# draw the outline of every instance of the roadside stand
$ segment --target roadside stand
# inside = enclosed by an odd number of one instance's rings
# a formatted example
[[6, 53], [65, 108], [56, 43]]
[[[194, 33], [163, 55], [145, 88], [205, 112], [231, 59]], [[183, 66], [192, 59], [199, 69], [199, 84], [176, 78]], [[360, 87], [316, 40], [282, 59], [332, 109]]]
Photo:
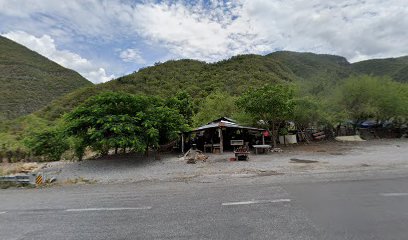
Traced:
[[241, 161], [247, 161], [249, 158], [249, 152], [248, 147], [244, 146], [241, 146], [237, 148], [234, 151], [234, 153], [236, 160]]

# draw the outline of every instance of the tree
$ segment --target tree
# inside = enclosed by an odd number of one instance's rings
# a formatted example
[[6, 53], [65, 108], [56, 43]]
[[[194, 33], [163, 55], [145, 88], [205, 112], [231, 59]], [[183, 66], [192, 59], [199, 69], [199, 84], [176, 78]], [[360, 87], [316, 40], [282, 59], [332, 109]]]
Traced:
[[181, 115], [185, 118], [186, 122], [190, 125], [192, 124], [192, 119], [194, 111], [194, 105], [193, 107], [192, 97], [185, 91], [179, 91], [175, 96], [170, 98], [166, 100], [166, 105], [170, 108], [178, 110]]
[[26, 147], [30, 149], [31, 153], [36, 156], [41, 156], [45, 157], [45, 160], [50, 161], [58, 161], [61, 157], [64, 152], [69, 149], [69, 145], [62, 133], [59, 129], [50, 129], [40, 132], [31, 134], [27, 137], [23, 141]]
[[341, 111], [345, 112], [346, 117], [354, 122], [356, 127], [359, 122], [370, 118], [382, 121], [393, 119], [406, 118], [408, 102], [405, 90], [406, 85], [401, 83], [395, 82], [388, 78], [373, 77], [371, 76], [364, 75], [362, 76], [355, 76], [348, 79], [335, 90], [333, 105], [339, 108], [337, 111]]
[[314, 97], [308, 96], [304, 96], [294, 100], [295, 104], [293, 115], [293, 120], [297, 126], [299, 128], [303, 130], [310, 126], [310, 125], [319, 123], [326, 122], [326, 113], [322, 110], [323, 106], [322, 105], [321, 100], [319, 100]]
[[66, 133], [70, 136], [77, 138], [76, 142], [81, 144], [76, 148], [79, 150], [89, 147], [103, 154], [107, 154], [110, 149], [125, 149], [127, 148], [139, 152], [147, 151], [149, 147], [156, 148], [159, 144], [175, 138], [179, 132], [185, 129], [186, 125], [183, 116], [179, 114], [178, 110], [164, 106], [164, 101], [158, 98], [121, 93], [105, 92], [89, 99], [71, 112], [65, 116], [66, 123]]
[[197, 114], [193, 118], [194, 125], [197, 126], [207, 123], [215, 119], [222, 117], [233, 117], [238, 111], [237, 107], [235, 102], [237, 98], [232, 96], [225, 92], [219, 92], [219, 91], [211, 94], [206, 97], [201, 103], [198, 110]]
[[252, 115], [257, 122], [261, 122], [271, 131], [272, 135], [273, 146], [275, 147], [278, 128], [281, 123], [291, 119], [293, 115], [295, 104], [293, 100], [294, 96], [294, 89], [292, 85], [284, 84], [278, 84], [276, 85], [266, 85], [258, 89], [246, 92], [237, 102], [238, 106], [243, 108], [248, 113]]

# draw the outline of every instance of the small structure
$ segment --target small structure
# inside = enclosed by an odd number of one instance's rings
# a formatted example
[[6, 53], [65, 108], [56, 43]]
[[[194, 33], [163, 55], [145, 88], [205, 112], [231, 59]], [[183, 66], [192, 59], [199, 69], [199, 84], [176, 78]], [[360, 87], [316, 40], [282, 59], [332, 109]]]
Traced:
[[270, 150], [272, 148], [270, 147], [272, 146], [263, 144], [261, 145], [253, 145], [253, 147], [255, 148], [255, 152], [256, 156], [258, 153], [258, 149], [261, 149], [263, 152], [264, 153]]
[[217, 152], [222, 153], [226, 150], [234, 150], [239, 147], [253, 145], [262, 142], [264, 145], [264, 137], [262, 133], [264, 129], [252, 127], [242, 126], [236, 123], [236, 121], [226, 117], [222, 117], [206, 124], [191, 131], [182, 133], [182, 152], [184, 153], [187, 143], [187, 149], [194, 145], [204, 152]]
[[249, 150], [247, 146], [242, 146], [238, 147], [238, 148], [234, 150], [235, 158], [236, 160], [240, 161], [244, 161], [248, 160], [249, 154]]

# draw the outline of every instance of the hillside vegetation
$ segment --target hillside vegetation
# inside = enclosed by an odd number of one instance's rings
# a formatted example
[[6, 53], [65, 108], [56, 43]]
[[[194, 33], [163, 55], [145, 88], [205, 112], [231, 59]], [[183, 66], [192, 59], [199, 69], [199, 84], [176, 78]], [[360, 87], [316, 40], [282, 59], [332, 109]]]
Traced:
[[[389, 60], [370, 60], [359, 63], [350, 64], [344, 57], [334, 55], [280, 51], [263, 56], [259, 55], [240, 55], [215, 63], [208, 63], [188, 59], [168, 61], [164, 63], [157, 63], [153, 66], [141, 69], [131, 74], [121, 77], [109, 82], [73, 92], [55, 101], [41, 111], [40, 115], [52, 120], [69, 111], [87, 98], [103, 91], [121, 91], [134, 94], [143, 94], [164, 97], [171, 96], [180, 91], [187, 91], [198, 103], [213, 92], [224, 92], [233, 96], [238, 96], [251, 88], [258, 88], [266, 84], [274, 84], [280, 82], [290, 82], [296, 84], [305, 94], [320, 95], [327, 95], [327, 90], [331, 89], [350, 76], [365, 74], [376, 76], [387, 76], [401, 82], [408, 82], [408, 75], [403, 73], [408, 70], [408, 57], [395, 59], [398, 68], [391, 64], [385, 64]], [[383, 62], [385, 66], [382, 69], [376, 65]]]
[[[176, 102], [175, 106], [188, 106], [190, 113], [183, 115], [190, 116], [186, 121], [190, 127], [194, 127], [218, 117], [225, 116], [233, 117], [242, 123], [253, 124], [253, 114], [248, 114], [236, 102], [244, 93], [268, 86], [282, 85], [290, 85], [296, 93], [293, 97], [296, 103], [291, 119], [305, 127], [312, 123], [332, 124], [351, 119], [359, 119], [380, 116], [384, 109], [397, 100], [401, 100], [401, 106], [393, 110], [393, 115], [406, 119], [407, 86], [407, 75], [403, 72], [408, 66], [407, 57], [390, 60], [372, 60], [351, 64], [344, 57], [322, 54], [289, 52], [284, 51], [264, 55], [240, 55], [215, 63], [208, 63], [188, 59], [159, 63], [106, 83], [84, 87], [71, 92], [55, 100], [42, 109], [31, 114], [0, 125], [0, 153], [28, 151], [23, 142], [31, 136], [36, 136], [41, 139], [45, 136], [53, 136], [57, 139], [66, 139], [59, 135], [60, 128], [55, 129], [56, 124], [63, 129], [65, 123], [62, 117], [85, 102], [91, 97], [99, 96], [105, 92], [120, 92], [126, 94], [148, 95], [164, 101]], [[363, 111], [351, 112], [349, 102], [354, 103], [351, 97], [343, 98], [348, 92], [353, 92], [352, 96], [359, 96], [359, 91], [367, 92], [369, 97], [356, 99], [365, 105]], [[365, 89], [366, 82], [375, 83], [375, 89]], [[398, 94], [384, 95], [383, 92], [389, 91], [399, 89]], [[179, 111], [186, 107], [175, 107]], [[175, 96], [178, 100], [168, 100]], [[37, 89], [42, 93], [47, 91]], [[168, 105], [174, 107], [174, 103]]]
[[397, 58], [380, 59], [376, 59], [364, 61], [359, 62], [352, 64], [352, 69], [358, 73], [378, 76], [388, 76], [392, 78], [397, 81], [402, 82], [408, 83], [408, 56]]
[[57, 118], [62, 114], [69, 111], [85, 99], [102, 91], [121, 91], [134, 94], [138, 94], [153, 95], [161, 97], [169, 97], [181, 91], [185, 91], [199, 102], [211, 93], [217, 91], [225, 92], [231, 95], [239, 95], [251, 88], [256, 88], [268, 83], [271, 84], [281, 82], [294, 82], [297, 78], [290, 69], [276, 60], [257, 55], [241, 55], [230, 59], [211, 64], [193, 60], [188, 60], [168, 61], [164, 63], [159, 63], [154, 66], [145, 68], [134, 73], [109, 82], [85, 89], [81, 89], [55, 101], [40, 112], [40, 114], [51, 120]]
[[0, 121], [11, 119], [31, 113], [40, 109], [48, 104], [53, 100], [62, 96], [72, 91], [85, 86], [91, 86], [92, 84], [75, 71], [65, 68], [29, 49], [6, 38], [0, 36]]

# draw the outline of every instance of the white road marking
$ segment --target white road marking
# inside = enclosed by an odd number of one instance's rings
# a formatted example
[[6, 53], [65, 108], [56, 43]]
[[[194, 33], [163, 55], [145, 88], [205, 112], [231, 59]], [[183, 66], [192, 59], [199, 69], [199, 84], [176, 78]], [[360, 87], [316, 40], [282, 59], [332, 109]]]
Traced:
[[408, 196], [408, 193], [380, 193], [381, 196], [387, 196], [385, 197], [396, 196]]
[[64, 211], [69, 212], [77, 212], [94, 211], [116, 211], [133, 210], [148, 210], [153, 208], [149, 206], [147, 207], [137, 207], [131, 208], [133, 207], [115, 208], [91, 208], [73, 209], [67, 209]]
[[0, 216], [2, 214], [8, 213], [6, 212], [0, 212]]
[[248, 201], [236, 202], [232, 202], [222, 203], [222, 206], [226, 206], [243, 205], [255, 204], [270, 203], [288, 202], [292, 201], [290, 200], [292, 199], [278, 199], [274, 200], [256, 200]]

